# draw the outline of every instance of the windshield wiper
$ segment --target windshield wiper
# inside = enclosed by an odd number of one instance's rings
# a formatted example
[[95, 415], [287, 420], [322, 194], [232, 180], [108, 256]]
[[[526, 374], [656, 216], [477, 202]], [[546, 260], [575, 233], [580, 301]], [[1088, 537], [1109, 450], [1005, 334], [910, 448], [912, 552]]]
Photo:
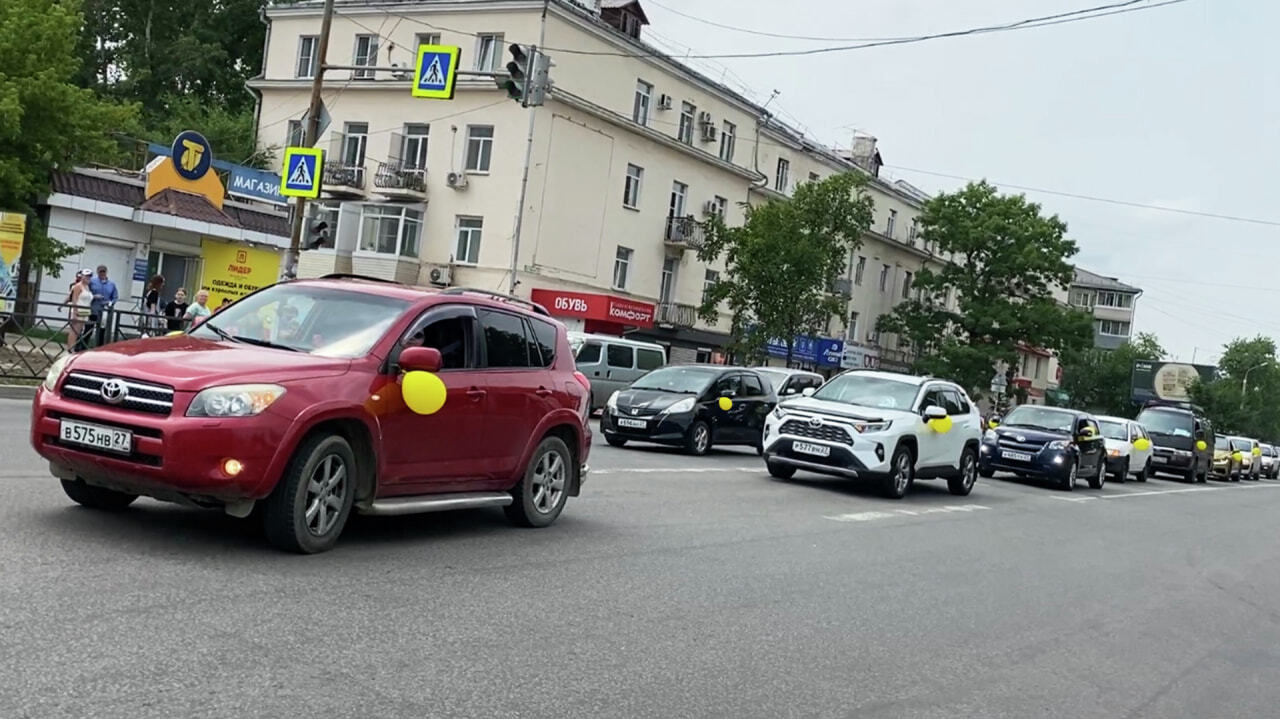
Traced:
[[200, 325], [200, 326], [209, 328], [222, 339], [228, 341], [236, 342], [238, 339], [234, 337], [224, 330], [214, 325], [210, 322], [206, 321]]
[[281, 349], [294, 352], [298, 352], [303, 351], [298, 348], [291, 346], [250, 337], [237, 335], [235, 336], [227, 336], [233, 341], [241, 342], [258, 346]]

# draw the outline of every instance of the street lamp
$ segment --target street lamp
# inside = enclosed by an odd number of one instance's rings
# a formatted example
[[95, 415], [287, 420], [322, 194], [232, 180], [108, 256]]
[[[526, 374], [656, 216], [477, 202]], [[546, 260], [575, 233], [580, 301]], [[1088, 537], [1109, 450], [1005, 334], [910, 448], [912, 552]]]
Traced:
[[1242, 386], [1241, 390], [1242, 396], [1240, 405], [1242, 410], [1244, 408], [1248, 377], [1251, 372], [1255, 370], [1269, 365], [1270, 361], [1267, 361], [1250, 368], [1245, 371], [1242, 381]]

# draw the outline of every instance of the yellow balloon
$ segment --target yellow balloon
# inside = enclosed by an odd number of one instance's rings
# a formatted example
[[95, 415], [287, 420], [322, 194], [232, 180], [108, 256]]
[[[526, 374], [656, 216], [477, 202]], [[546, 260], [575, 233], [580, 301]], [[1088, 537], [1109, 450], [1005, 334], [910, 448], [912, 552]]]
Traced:
[[170, 336], [170, 337], [184, 334], [184, 332], [180, 330], [176, 331], [173, 331], [169, 332], [164, 336]]
[[1133, 444], [1134, 448], [1140, 451], [1144, 451], [1150, 448], [1151, 446], [1150, 440], [1144, 438], [1140, 438], [1135, 440]]
[[950, 431], [953, 423], [950, 416], [944, 416], [944, 417], [928, 420], [927, 425], [934, 431], [940, 434], [944, 434]]
[[722, 397], [718, 399], [718, 404], [719, 408], [725, 411], [729, 411], [732, 407], [732, 400], [728, 397]]
[[1197, 450], [1203, 451], [1207, 449], [1207, 443], [1203, 440], [1198, 440], [1195, 445]]
[[410, 371], [404, 375], [402, 383], [402, 395], [406, 404], [413, 412], [424, 415], [428, 415], [436, 413], [444, 406], [447, 394], [446, 388], [442, 380], [435, 374], [423, 371]]
[[1233, 460], [1240, 463], [1243, 459], [1243, 453], [1238, 451], [1231, 455]]
[[995, 420], [991, 420], [987, 422], [990, 429], [994, 429], [998, 427], [999, 423]]
[[1252, 455], [1256, 457], [1261, 455], [1262, 453], [1260, 448], [1256, 447], [1252, 449]]

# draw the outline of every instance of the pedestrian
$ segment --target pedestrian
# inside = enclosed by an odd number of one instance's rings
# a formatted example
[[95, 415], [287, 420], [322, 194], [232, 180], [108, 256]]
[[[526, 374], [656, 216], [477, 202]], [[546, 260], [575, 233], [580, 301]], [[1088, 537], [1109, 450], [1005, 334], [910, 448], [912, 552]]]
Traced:
[[89, 319], [92, 328], [96, 328], [95, 344], [100, 346], [106, 342], [105, 314], [111, 310], [118, 299], [118, 291], [114, 282], [108, 278], [108, 269], [106, 265], [98, 265], [96, 277], [92, 277], [89, 282], [89, 287], [92, 293], [91, 311]]
[[156, 274], [149, 282], [147, 290], [144, 296], [143, 306], [144, 320], [144, 336], [149, 336], [158, 333], [160, 328], [159, 316], [160, 312], [160, 296], [166, 281], [163, 275]]
[[208, 298], [209, 294], [207, 290], [199, 289], [196, 294], [193, 303], [186, 309], [185, 318], [191, 320], [191, 327], [193, 328], [212, 314], [211, 310], [207, 307]]
[[67, 348], [69, 352], [76, 352], [84, 349], [87, 344], [85, 337], [85, 321], [90, 317], [91, 309], [92, 292], [89, 287], [88, 282], [92, 273], [86, 269], [77, 272], [75, 281], [71, 285], [66, 305], [70, 305], [67, 341]]
[[173, 300], [166, 304], [164, 308], [163, 313], [167, 321], [167, 327], [169, 331], [181, 331], [183, 328], [185, 315], [189, 305], [186, 300], [186, 293], [185, 288], [179, 287], [175, 293]]

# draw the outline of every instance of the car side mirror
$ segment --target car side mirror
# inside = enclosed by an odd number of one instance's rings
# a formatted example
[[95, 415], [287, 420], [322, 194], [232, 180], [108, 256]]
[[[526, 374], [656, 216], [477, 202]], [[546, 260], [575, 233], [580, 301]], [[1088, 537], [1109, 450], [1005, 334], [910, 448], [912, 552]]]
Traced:
[[783, 392], [784, 395], [794, 395], [798, 391], [793, 387], [787, 387]]
[[435, 372], [439, 371], [442, 365], [442, 356], [438, 349], [427, 347], [410, 347], [404, 349], [400, 354], [398, 363], [402, 371], [416, 371]]
[[801, 394], [806, 397], [812, 396], [816, 390], [811, 387], [807, 387], [802, 390]]
[[943, 408], [935, 405], [931, 405], [924, 408], [922, 415], [925, 420], [941, 419], [947, 416], [947, 411]]
[[725, 389], [720, 392], [720, 397], [732, 398], [737, 396], [737, 394], [734, 390], [730, 389]]

